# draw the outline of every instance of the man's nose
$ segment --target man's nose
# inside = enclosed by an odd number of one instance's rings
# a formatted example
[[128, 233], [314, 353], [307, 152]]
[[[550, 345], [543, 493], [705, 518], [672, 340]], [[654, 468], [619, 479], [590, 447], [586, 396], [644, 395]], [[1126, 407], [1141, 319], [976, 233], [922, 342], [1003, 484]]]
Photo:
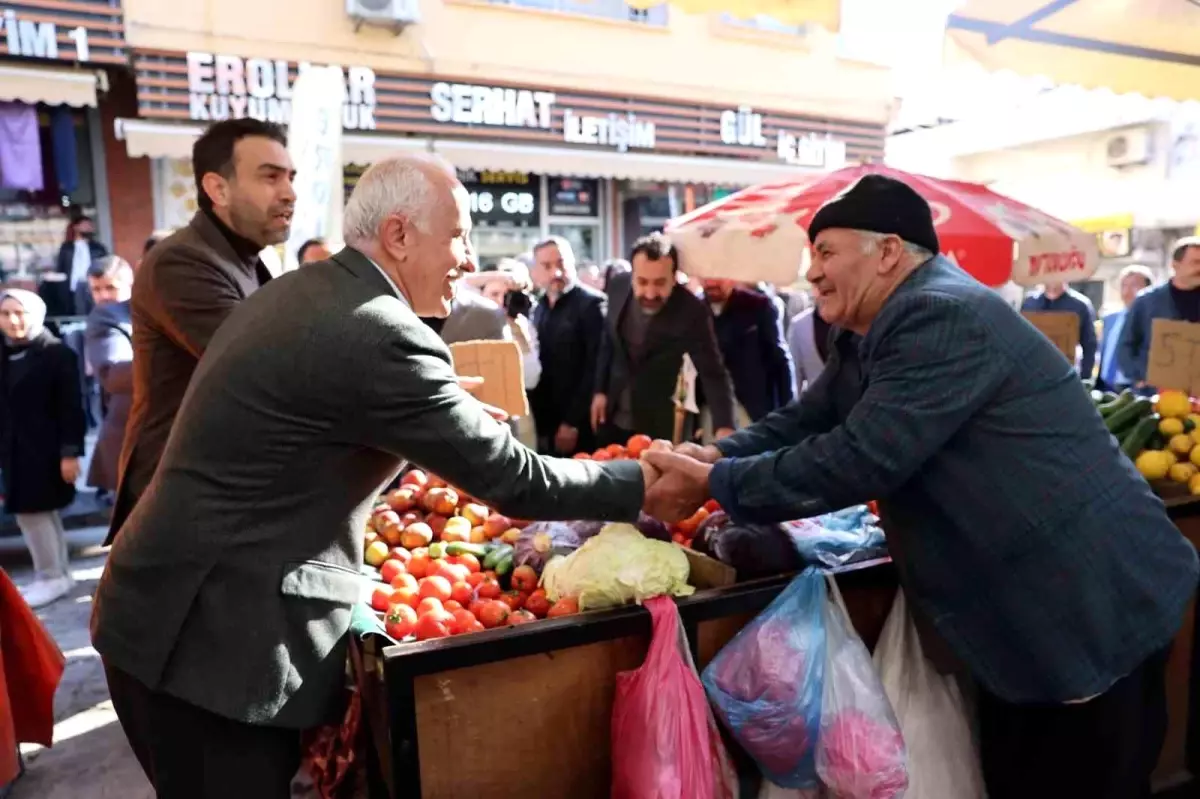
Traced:
[[296, 196], [293, 180], [287, 178], [284, 182], [284, 189], [282, 199], [289, 202], [295, 202]]

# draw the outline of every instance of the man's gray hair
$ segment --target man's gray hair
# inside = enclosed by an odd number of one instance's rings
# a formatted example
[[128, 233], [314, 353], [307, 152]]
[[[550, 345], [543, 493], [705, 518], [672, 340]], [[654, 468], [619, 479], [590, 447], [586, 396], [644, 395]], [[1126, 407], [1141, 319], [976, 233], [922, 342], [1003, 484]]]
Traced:
[[540, 240], [533, 246], [532, 251], [536, 258], [536, 253], [540, 250], [551, 245], [556, 246], [561, 256], [565, 269], [572, 271], [575, 269], [577, 262], [572, 246], [568, 240], [561, 236], [555, 235], [551, 235]]
[[[871, 231], [856, 230], [862, 240], [864, 255], [873, 252], [878, 245], [891, 234], [887, 234]], [[918, 245], [902, 240], [904, 249], [915, 259], [918, 264], [923, 263], [933, 257], [934, 253]]]
[[359, 179], [345, 208], [343, 216], [343, 238], [350, 246], [361, 246], [377, 237], [380, 225], [390, 214], [400, 213], [421, 231], [427, 230], [436, 194], [435, 180], [430, 171], [442, 170], [453, 180], [457, 180], [454, 169], [448, 162], [436, 155], [421, 153], [408, 153], [380, 160], [367, 169]]

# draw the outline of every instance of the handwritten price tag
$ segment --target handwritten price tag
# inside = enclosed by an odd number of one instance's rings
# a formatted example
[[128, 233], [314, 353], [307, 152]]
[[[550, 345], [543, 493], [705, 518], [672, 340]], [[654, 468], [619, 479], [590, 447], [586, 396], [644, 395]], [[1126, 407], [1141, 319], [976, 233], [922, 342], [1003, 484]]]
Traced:
[[1185, 391], [1194, 396], [1200, 389], [1200, 324], [1164, 319], [1154, 319], [1152, 325], [1152, 332], [1147, 371], [1147, 382], [1160, 390], [1173, 389]]
[[1079, 316], [1072, 312], [1064, 311], [1025, 311], [1022, 315], [1052, 342], [1064, 355], [1071, 364], [1075, 364], [1079, 335], [1080, 322]]

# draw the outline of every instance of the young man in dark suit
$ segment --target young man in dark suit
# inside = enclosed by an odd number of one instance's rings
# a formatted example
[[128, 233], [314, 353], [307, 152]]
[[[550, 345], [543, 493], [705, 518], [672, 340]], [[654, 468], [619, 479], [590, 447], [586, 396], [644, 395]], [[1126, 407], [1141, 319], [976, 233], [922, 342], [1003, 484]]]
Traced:
[[259, 255], [264, 248], [287, 240], [296, 196], [291, 186], [295, 171], [288, 153], [286, 136], [279, 126], [249, 118], [216, 122], [195, 143], [192, 154], [200, 209], [186, 226], [155, 246], [140, 264], [131, 302], [134, 337], [133, 397], [128, 430], [121, 458], [121, 477], [107, 543], [111, 543], [153, 476], [193, 371], [212, 337], [234, 307], [272, 277]]
[[689, 355], [697, 370], [718, 436], [732, 432], [735, 426], [733, 390], [718, 347], [711, 313], [705, 303], [677, 282], [677, 251], [664, 234], [651, 234], [636, 240], [631, 254], [632, 272], [613, 276], [608, 285], [609, 313], [602, 340], [596, 375], [596, 393], [592, 401], [591, 422], [602, 443], [624, 443], [634, 433], [643, 433], [655, 438], [672, 439], [674, 430], [674, 393], [685, 353]]
[[118, 537], [97, 590], [92, 623], [93, 643], [102, 657], [117, 714], [140, 761], [161, 797], [284, 799], [300, 760], [300, 732], [334, 718], [341, 711], [351, 608], [362, 596], [363, 531], [378, 492], [409, 460], [516, 517], [633, 521], [655, 474], [637, 461], [598, 463], [542, 457], [518, 443], [509, 430], [457, 384], [448, 348], [420, 318], [448, 315], [458, 276], [474, 269], [469, 196], [448, 164], [411, 154], [377, 162], [362, 175], [344, 212], [346, 250], [275, 280], [240, 305], [213, 336], [182, 406], [157, 474]]

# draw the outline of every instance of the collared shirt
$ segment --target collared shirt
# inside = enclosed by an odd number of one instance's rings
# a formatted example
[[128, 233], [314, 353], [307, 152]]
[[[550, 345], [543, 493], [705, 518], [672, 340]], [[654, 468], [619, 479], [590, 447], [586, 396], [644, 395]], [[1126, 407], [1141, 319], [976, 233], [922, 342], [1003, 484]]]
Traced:
[[1124, 310], [1114, 313], [1108, 320], [1104, 330], [1102, 343], [1103, 349], [1102, 361], [1103, 369], [1100, 378], [1109, 386], [1125, 386], [1131, 383], [1118, 366], [1118, 348], [1128, 311]]
[[375, 268], [388, 284], [397, 298], [411, 310], [412, 308], [411, 304], [405, 295], [401, 291], [393, 280], [375, 261], [364, 254], [367, 259]]
[[86, 279], [88, 271], [92, 263], [92, 255], [89, 243], [85, 238], [74, 241], [74, 247], [71, 272], [68, 276], [70, 289], [74, 291], [78, 285]]

